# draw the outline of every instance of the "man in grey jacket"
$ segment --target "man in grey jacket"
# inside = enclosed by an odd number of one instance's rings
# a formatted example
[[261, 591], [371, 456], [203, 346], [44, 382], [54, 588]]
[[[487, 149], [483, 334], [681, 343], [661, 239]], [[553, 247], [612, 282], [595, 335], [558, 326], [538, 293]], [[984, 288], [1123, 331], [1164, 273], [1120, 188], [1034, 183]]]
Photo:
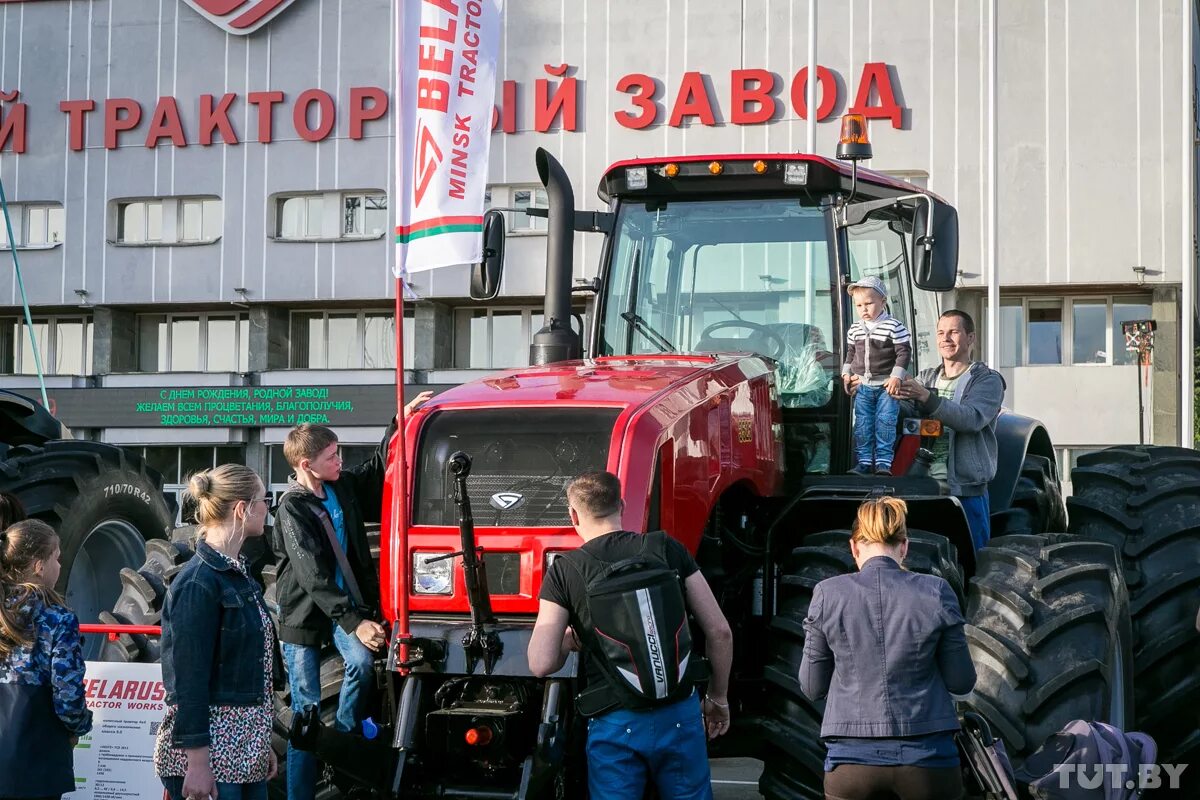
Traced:
[[974, 321], [967, 313], [959, 310], [948, 310], [938, 319], [936, 339], [942, 362], [939, 366], [923, 370], [916, 378], [905, 378], [895, 395], [903, 401], [902, 415], [935, 419], [942, 422], [944, 432], [934, 445], [933, 476], [947, 483], [951, 494], [958, 498], [968, 519], [976, 551], [986, 545], [990, 537], [990, 509], [987, 486], [997, 471], [997, 446], [995, 428], [1006, 386], [1002, 376], [982, 363], [971, 361], [971, 352], [976, 340]]

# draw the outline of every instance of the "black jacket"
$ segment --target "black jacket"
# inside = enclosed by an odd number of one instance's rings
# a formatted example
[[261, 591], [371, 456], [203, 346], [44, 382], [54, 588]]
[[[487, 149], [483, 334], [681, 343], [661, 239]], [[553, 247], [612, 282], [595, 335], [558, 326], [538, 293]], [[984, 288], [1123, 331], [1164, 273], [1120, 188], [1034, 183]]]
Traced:
[[379, 522], [381, 515], [388, 446], [396, 428], [394, 419], [373, 457], [362, 465], [342, 472], [338, 480], [325, 483], [325, 490], [335, 492], [342, 509], [347, 540], [347, 558], [363, 596], [365, 607], [356, 607], [347, 593], [338, 587], [335, 581], [337, 561], [317, 512], [322, 510], [322, 501], [306, 488], [293, 480], [275, 513], [273, 544], [277, 560], [277, 594], [280, 607], [278, 631], [280, 640], [287, 643], [318, 646], [331, 640], [330, 619], [348, 633], [352, 633], [362, 621], [375, 618], [379, 607], [379, 584], [366, 536], [365, 522]]

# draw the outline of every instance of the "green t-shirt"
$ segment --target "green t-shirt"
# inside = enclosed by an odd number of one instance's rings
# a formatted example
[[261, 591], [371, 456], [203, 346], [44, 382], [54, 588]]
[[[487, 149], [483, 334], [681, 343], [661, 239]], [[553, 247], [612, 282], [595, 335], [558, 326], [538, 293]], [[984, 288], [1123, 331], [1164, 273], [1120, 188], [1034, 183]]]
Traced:
[[[944, 481], [948, 479], [949, 434], [943, 427], [943, 434], [936, 439], [932, 450], [934, 458], [930, 473], [932, 477]], [[952, 398], [959, 381], [967, 371], [963, 372], [952, 378], [946, 377], [944, 373], [940, 375], [936, 383], [936, 388], [940, 397], [945, 398]]]

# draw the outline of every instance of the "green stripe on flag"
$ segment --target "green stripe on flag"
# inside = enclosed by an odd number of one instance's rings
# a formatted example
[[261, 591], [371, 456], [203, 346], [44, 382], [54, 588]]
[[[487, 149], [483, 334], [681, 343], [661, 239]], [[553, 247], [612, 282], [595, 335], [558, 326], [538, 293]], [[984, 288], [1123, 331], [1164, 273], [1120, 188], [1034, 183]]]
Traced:
[[451, 233], [482, 233], [482, 225], [478, 224], [466, 224], [462, 225], [446, 225], [413, 231], [407, 234], [396, 234], [396, 243], [406, 243], [418, 239], [430, 236]]

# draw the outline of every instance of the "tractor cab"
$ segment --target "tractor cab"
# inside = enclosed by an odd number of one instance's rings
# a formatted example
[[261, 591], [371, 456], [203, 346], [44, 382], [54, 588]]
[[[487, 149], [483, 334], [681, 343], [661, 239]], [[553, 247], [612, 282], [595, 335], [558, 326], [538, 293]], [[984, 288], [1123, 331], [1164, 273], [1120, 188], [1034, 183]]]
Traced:
[[[598, 192], [608, 212], [574, 212], [572, 194], [560, 167], [542, 150], [537, 161], [550, 195], [549, 234], [569, 242], [573, 231], [602, 231], [608, 234], [597, 277], [590, 287], [597, 295], [589, 340], [583, 349], [569, 326], [554, 321], [569, 318], [569, 309], [556, 308], [554, 284], [567, 288], [571, 281], [570, 249], [551, 241], [548, 251], [548, 323], [533, 344], [532, 363], [546, 363], [586, 355], [596, 357], [713, 353], [754, 353], [774, 366], [791, 488], [801, 476], [843, 473], [850, 465], [849, 398], [839, 388], [845, 336], [853, 309], [843, 287], [865, 276], [879, 277], [888, 291], [888, 311], [914, 333], [912, 372], [934, 363], [933, 333], [939, 311], [937, 293], [952, 289], [957, 275], [957, 213], [935, 196], [882, 174], [858, 169], [857, 159], [870, 156], [869, 145], [857, 140], [838, 148], [849, 164], [810, 155], [738, 155], [645, 159], [617, 162], [602, 177]], [[499, 258], [480, 266], [475, 294], [487, 297], [499, 283]], [[503, 252], [494, 241], [488, 252]]]

